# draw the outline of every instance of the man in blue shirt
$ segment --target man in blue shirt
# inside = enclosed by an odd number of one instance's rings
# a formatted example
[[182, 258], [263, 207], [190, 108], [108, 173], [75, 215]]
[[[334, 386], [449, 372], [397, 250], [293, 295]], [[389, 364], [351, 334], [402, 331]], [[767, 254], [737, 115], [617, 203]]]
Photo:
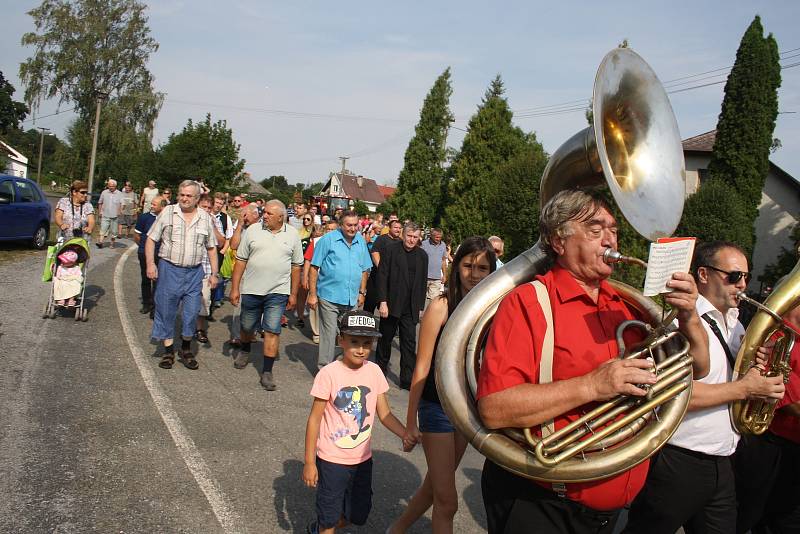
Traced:
[[327, 233], [316, 242], [311, 264], [307, 305], [318, 312], [320, 340], [319, 344], [318, 367], [322, 367], [335, 360], [337, 325], [339, 317], [347, 311], [363, 306], [367, 281], [372, 264], [366, 242], [358, 230], [358, 215], [352, 211], [342, 214], [338, 230]]
[[[141, 277], [141, 289], [142, 307], [139, 313], [151, 313], [154, 308], [154, 302], [153, 298], [156, 281], [152, 280], [147, 277], [147, 268], [145, 254], [145, 244], [147, 240], [146, 236], [151, 227], [160, 213], [167, 204], [167, 200], [161, 196], [156, 196], [151, 202], [149, 212], [143, 213], [138, 217], [134, 230], [134, 239], [138, 246], [138, 257], [140, 265]], [[156, 243], [155, 257], [158, 258], [158, 249], [159, 243]]]

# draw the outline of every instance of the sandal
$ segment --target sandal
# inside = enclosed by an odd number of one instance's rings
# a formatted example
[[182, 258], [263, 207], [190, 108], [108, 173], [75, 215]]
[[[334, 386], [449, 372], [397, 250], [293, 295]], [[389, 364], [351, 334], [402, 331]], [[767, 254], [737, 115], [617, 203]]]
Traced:
[[191, 370], [195, 370], [199, 368], [199, 365], [196, 359], [194, 354], [189, 350], [185, 351], [182, 350], [180, 354], [179, 359], [186, 368]]
[[160, 368], [167, 369], [171, 369], [173, 366], [175, 358], [175, 353], [163, 353], [161, 360], [158, 364]]
[[208, 338], [205, 330], [197, 330], [196, 334], [195, 335], [196, 338], [199, 343], [205, 344], [209, 343], [209, 338]]

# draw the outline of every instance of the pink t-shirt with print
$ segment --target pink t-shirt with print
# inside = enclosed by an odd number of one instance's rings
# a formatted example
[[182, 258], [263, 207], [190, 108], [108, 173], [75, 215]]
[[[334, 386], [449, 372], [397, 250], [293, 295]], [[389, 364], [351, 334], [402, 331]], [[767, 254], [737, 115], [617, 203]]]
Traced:
[[385, 393], [390, 388], [379, 366], [367, 360], [360, 369], [351, 369], [338, 360], [323, 367], [316, 376], [311, 391], [311, 396], [327, 401], [321, 424], [316, 446], [318, 456], [323, 460], [338, 464], [353, 465], [363, 462], [371, 457], [370, 439], [374, 423], [378, 395]]

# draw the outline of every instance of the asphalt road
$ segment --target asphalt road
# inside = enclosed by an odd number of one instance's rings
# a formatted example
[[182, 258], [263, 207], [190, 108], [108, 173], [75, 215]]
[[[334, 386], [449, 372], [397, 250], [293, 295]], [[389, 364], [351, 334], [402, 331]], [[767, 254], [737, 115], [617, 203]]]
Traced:
[[[309, 391], [317, 354], [308, 332], [289, 328], [281, 336], [281, 357], [274, 368], [279, 390], [267, 393], [259, 386], [257, 369], [234, 370], [230, 355], [223, 352], [230, 304], [217, 311], [210, 329], [211, 346], [199, 347], [200, 370], [190, 372], [178, 363], [171, 371], [159, 369], [149, 337], [150, 321], [138, 313], [138, 266], [135, 253], [119, 268], [126, 248], [93, 250], [87, 279], [88, 323], [75, 322], [71, 317], [41, 318], [50, 287], [40, 281], [44, 252], [13, 255], [0, 247], [0, 252], [0, 299], [0, 532], [302, 532], [313, 513], [314, 494], [301, 483], [305, 420], [310, 406]], [[384, 532], [422, 480], [426, 466], [421, 446], [409, 454], [402, 453], [399, 440], [382, 426], [374, 435], [374, 502], [368, 525], [350, 532]], [[456, 476], [460, 499], [455, 531], [472, 533], [486, 530], [480, 490], [481, 455], [469, 448]], [[408, 395], [393, 384], [389, 397], [394, 413], [403, 419]], [[430, 532], [429, 516], [420, 520], [411, 532]], [[114, 271], [120, 272], [115, 292]]]

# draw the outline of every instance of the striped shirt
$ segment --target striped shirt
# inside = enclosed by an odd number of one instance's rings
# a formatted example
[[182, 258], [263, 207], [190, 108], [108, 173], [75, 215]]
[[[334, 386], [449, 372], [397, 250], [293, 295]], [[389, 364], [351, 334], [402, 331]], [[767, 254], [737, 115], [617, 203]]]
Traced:
[[193, 219], [188, 223], [184, 222], [179, 205], [170, 205], [163, 209], [148, 233], [148, 238], [161, 243], [159, 258], [164, 259], [175, 265], [183, 267], [193, 267], [201, 264], [208, 249], [218, 246], [214, 230], [214, 222], [211, 216], [205, 211], [201, 209], [196, 209]]

